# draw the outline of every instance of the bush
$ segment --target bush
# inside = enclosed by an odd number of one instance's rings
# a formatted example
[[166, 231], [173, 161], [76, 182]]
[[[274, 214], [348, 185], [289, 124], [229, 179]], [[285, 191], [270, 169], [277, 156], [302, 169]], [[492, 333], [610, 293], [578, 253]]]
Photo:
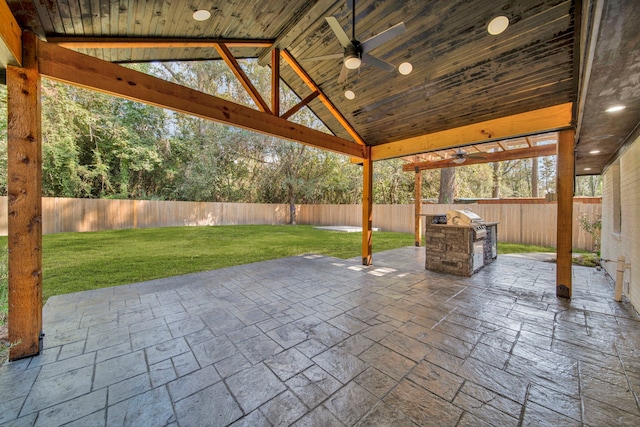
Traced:
[[584, 213], [578, 218], [581, 228], [591, 235], [593, 238], [593, 252], [599, 255], [600, 251], [601, 243], [601, 230], [602, 226], [601, 219], [601, 215], [596, 215], [592, 218], [588, 214]]

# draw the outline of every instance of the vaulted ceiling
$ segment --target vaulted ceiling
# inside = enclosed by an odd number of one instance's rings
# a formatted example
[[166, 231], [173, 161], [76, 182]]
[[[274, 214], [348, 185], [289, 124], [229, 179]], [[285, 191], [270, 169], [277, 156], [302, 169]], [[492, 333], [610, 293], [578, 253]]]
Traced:
[[[598, 174], [633, 135], [640, 117], [640, 47], [639, 42], [640, 2], [631, 0], [357, 0], [355, 10], [355, 35], [360, 42], [403, 21], [408, 31], [374, 49], [371, 54], [394, 65], [407, 61], [413, 65], [413, 72], [407, 76], [366, 65], [351, 73], [344, 84], [336, 82], [342, 66], [341, 58], [318, 61], [304, 59], [342, 52], [342, 47], [324, 18], [333, 15], [348, 35], [352, 33], [351, 0], [295, 0], [283, 1], [235, 0], [159, 1], [129, 0], [7, 0], [9, 8], [22, 28], [34, 30], [44, 41], [65, 42], [77, 51], [111, 62], [123, 62], [220, 59], [219, 49], [201, 43], [188, 48], [187, 41], [226, 40], [234, 57], [255, 57], [268, 66], [272, 47], [287, 50], [367, 145], [376, 146], [403, 142], [480, 123], [563, 105], [572, 112], [568, 125], [577, 128], [576, 174]], [[355, 139], [317, 97], [307, 104], [335, 135], [347, 139]], [[303, 99], [312, 92], [291, 68], [283, 65], [280, 78]], [[509, 28], [499, 36], [487, 33], [488, 21], [501, 14], [509, 19]], [[497, 138], [488, 131], [474, 139], [452, 140], [448, 146], [484, 143]], [[201, 23], [191, 17], [196, 9], [210, 10], [212, 17]], [[613, 116], [603, 110], [614, 103], [625, 103], [626, 109]], [[352, 101], [344, 97], [344, 91], [351, 88], [356, 96]], [[532, 132], [525, 128], [520, 136], [516, 129], [510, 137], [525, 136]], [[257, 43], [235, 48], [234, 41]], [[184, 42], [180, 44], [156, 44], [158, 40]]]

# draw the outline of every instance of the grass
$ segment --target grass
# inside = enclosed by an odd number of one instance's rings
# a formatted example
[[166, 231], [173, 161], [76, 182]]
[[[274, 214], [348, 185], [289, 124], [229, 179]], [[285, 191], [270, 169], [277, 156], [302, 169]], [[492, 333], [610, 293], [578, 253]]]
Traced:
[[524, 253], [537, 252], [551, 252], [555, 253], [556, 249], [553, 247], [547, 247], [543, 246], [531, 245], [512, 243], [498, 242], [498, 254]]
[[[191, 227], [178, 227], [147, 229], [116, 230], [86, 233], [66, 233], [43, 236], [43, 300], [47, 300], [50, 296], [149, 280], [165, 277], [308, 253], [314, 253], [342, 258], [356, 257], [361, 255], [361, 234], [335, 232], [314, 229], [310, 226], [280, 226], [246, 225], [241, 226]], [[413, 235], [404, 233], [374, 232], [373, 245], [374, 252], [413, 245]], [[6, 248], [0, 254], [0, 337], [6, 322], [7, 301], [6, 237], [0, 237], [0, 248]], [[555, 252], [555, 248], [507, 243], [498, 243], [498, 254], [530, 252]], [[587, 262], [578, 265], [594, 265]], [[587, 253], [581, 258], [589, 258]]]
[[[361, 234], [334, 232], [314, 229], [310, 226], [282, 226], [245, 225], [241, 226], [188, 227], [117, 230], [86, 233], [64, 233], [43, 236], [43, 298], [45, 302], [50, 296], [148, 280], [309, 253], [313, 253], [343, 258], [355, 257], [361, 255]], [[404, 233], [375, 232], [373, 240], [373, 252], [413, 245], [413, 235]], [[2, 237], [0, 244], [6, 244], [6, 237]]]
[[[498, 254], [522, 253], [535, 252], [545, 252], [556, 253], [556, 248], [532, 245], [528, 245], [511, 243], [504, 243], [498, 242]], [[595, 267], [599, 265], [599, 256], [595, 253], [579, 249], [573, 249], [572, 265], [591, 267]]]

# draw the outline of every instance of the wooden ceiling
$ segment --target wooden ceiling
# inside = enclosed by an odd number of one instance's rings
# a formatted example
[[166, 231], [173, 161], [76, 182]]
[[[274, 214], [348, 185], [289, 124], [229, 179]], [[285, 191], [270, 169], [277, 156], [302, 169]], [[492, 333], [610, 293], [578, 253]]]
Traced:
[[[219, 59], [218, 49], [204, 41], [226, 39], [234, 56], [259, 58], [261, 62], [268, 65], [270, 48], [265, 43], [289, 52], [367, 145], [376, 146], [403, 141], [462, 127], [569, 103], [573, 105], [573, 124], [578, 123], [596, 101], [583, 102], [590, 96], [597, 98], [597, 93], [582, 90], [595, 73], [610, 73], [605, 55], [612, 52], [596, 48], [622, 35], [636, 38], [624, 43], [625, 48], [637, 47], [638, 2], [631, 0], [608, 1], [606, 7], [594, 0], [356, 0], [356, 38], [362, 41], [403, 21], [407, 32], [371, 51], [374, 55], [395, 65], [408, 60], [413, 66], [413, 72], [407, 76], [363, 65], [358, 72], [351, 72], [345, 84], [336, 83], [342, 64], [341, 59], [305, 62], [306, 58], [342, 52], [342, 48], [323, 17], [334, 16], [348, 34], [352, 33], [350, 0], [290, 0], [286, 1], [232, 0], [163, 1], [125, 0], [7, 0], [8, 5], [21, 27], [31, 29], [47, 41], [90, 42], [84, 45], [76, 44], [74, 50], [111, 62], [124, 62]], [[307, 104], [336, 136], [352, 140], [356, 139], [327, 108], [320, 96]], [[613, 134], [612, 124], [596, 129], [588, 125], [599, 117], [595, 106], [580, 130], [580, 137], [598, 146], [599, 133]], [[289, 66], [282, 65], [280, 78], [303, 99], [313, 92]], [[498, 14], [507, 16], [511, 24], [503, 34], [494, 36], [487, 33], [487, 23]], [[599, 33], [603, 41], [593, 36], [600, 21], [612, 20], [624, 33], [606, 35], [604, 30]], [[592, 168], [589, 173], [599, 173], [612, 156], [586, 156]], [[208, 9], [213, 16], [205, 22], [194, 21], [192, 15], [195, 9]], [[498, 139], [488, 132], [481, 140], [451, 142], [450, 147]], [[621, 49], [615, 49], [620, 65], [631, 66], [632, 62]], [[129, 42], [159, 39], [184, 43], [160, 45]], [[637, 114], [617, 133], [629, 135], [637, 120]], [[348, 87], [356, 93], [355, 99], [347, 100], [343, 94]], [[616, 151], [625, 142], [624, 137], [609, 145]], [[255, 42], [245, 47], [235, 47], [232, 41]], [[96, 43], [101, 41], [124, 42], [107, 45]], [[596, 90], [605, 91], [606, 79]]]

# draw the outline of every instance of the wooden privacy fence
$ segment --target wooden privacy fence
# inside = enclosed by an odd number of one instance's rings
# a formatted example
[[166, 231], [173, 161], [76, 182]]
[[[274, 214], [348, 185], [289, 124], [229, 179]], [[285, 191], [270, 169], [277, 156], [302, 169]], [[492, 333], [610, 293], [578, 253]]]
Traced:
[[[174, 226], [264, 224], [287, 224], [289, 219], [289, 206], [284, 204], [265, 204], [190, 202], [139, 200], [73, 199], [67, 198], [43, 198], [43, 233], [82, 232], [113, 229], [167, 227]], [[555, 246], [556, 238], [556, 205], [552, 203], [546, 204], [519, 204], [515, 203], [446, 205], [424, 204], [422, 210], [424, 214], [446, 213], [450, 209], [470, 209], [488, 221], [499, 221], [499, 240], [505, 242]], [[338, 225], [361, 226], [362, 214], [361, 205], [298, 205], [297, 210], [297, 223], [315, 225]], [[384, 230], [410, 233], [414, 233], [414, 205], [373, 205], [373, 227]], [[601, 214], [601, 203], [574, 203], [573, 247], [591, 250], [593, 245], [592, 237], [581, 228], [577, 219], [581, 215], [585, 214], [592, 218]], [[0, 235], [7, 236], [7, 197], [0, 197]]]

